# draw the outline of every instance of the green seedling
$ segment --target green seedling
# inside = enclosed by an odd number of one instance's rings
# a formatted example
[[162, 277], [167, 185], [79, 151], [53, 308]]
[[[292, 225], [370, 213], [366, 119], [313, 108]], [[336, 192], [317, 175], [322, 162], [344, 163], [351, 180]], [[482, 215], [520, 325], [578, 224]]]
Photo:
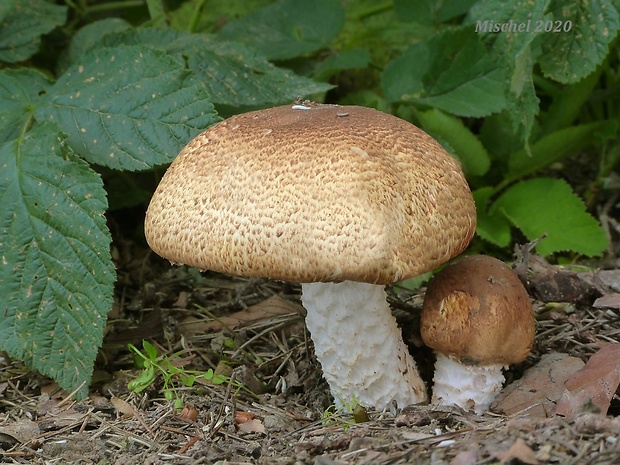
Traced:
[[141, 350], [132, 344], [128, 345], [129, 350], [133, 353], [135, 366], [143, 370], [138, 376], [128, 383], [128, 388], [138, 394], [153, 385], [157, 378], [161, 376], [163, 383], [162, 391], [166, 399], [175, 402], [175, 408], [182, 408], [182, 402], [177, 393], [178, 386], [193, 387], [197, 379], [202, 379], [217, 385], [225, 383], [232, 383], [237, 389], [244, 388], [240, 383], [232, 381], [229, 377], [215, 373], [211, 368], [206, 371], [189, 370], [175, 366], [172, 362], [175, 356], [160, 355], [156, 347], [147, 341], [143, 341]]
[[[352, 401], [339, 407], [332, 405], [323, 412], [321, 416], [322, 424], [326, 426], [340, 423], [342, 426], [345, 432], [351, 425], [364, 422], [369, 421], [365, 408], [360, 404], [358, 400], [354, 398]], [[345, 418], [345, 416], [351, 414], [353, 418]]]

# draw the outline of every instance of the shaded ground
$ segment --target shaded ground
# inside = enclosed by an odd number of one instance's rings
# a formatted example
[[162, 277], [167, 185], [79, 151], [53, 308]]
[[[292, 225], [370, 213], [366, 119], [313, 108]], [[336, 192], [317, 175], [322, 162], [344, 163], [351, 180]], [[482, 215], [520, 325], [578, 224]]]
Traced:
[[[516, 463], [607, 464], [620, 463], [620, 400], [615, 393], [606, 416], [595, 413], [599, 408], [580, 405], [574, 417], [550, 416], [553, 401], [532, 415], [537, 406], [535, 388], [518, 395], [523, 407], [506, 415], [494, 413], [478, 416], [452, 408], [425, 406], [407, 408], [395, 418], [380, 412], [368, 412], [368, 422], [354, 423], [352, 415], [332, 411], [326, 384], [322, 380], [304, 325], [296, 287], [262, 280], [235, 280], [182, 268], [172, 268], [144, 249], [118, 240], [115, 255], [119, 271], [118, 293], [89, 400], [77, 402], [45, 379], [5, 360], [0, 366], [0, 461], [8, 463], [145, 464], [175, 463], [182, 464], [242, 463], [255, 464], [389, 464], [422, 463], [461, 465], [484, 463]], [[535, 259], [527, 265], [534, 273], [538, 327], [536, 344], [527, 362], [507, 373], [508, 384], [520, 379], [526, 369], [537, 366], [543, 354], [564, 354], [586, 361], [605, 344], [620, 343], [620, 313], [617, 307], [592, 307], [597, 292], [583, 275], [560, 274]], [[169, 386], [172, 396], [181, 399], [185, 408], [180, 412], [162, 394], [163, 376], [155, 377], [138, 395], [128, 390], [127, 383], [141, 374], [126, 344], [141, 346], [142, 339], [149, 339], [174, 367], [188, 375], [192, 369], [226, 376], [233, 381], [216, 384], [206, 378], [196, 379], [192, 387], [184, 386], [177, 375], [171, 377]], [[429, 385], [432, 378], [432, 354], [420, 346], [416, 316], [422, 302], [421, 294], [394, 288], [391, 297], [396, 316]], [[605, 265], [617, 273], [618, 263], [611, 261]], [[508, 410], [507, 403], [496, 405], [496, 411]], [[552, 306], [539, 300], [560, 301]]]

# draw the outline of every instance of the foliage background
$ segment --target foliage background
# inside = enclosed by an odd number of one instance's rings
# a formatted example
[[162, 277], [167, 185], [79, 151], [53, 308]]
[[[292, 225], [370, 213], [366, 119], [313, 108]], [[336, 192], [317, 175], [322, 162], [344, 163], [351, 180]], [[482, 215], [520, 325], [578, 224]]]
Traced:
[[[462, 162], [478, 206], [478, 232], [472, 248], [507, 257], [512, 243], [544, 237], [537, 245], [538, 252], [562, 260], [604, 254], [609, 237], [595, 218], [618, 187], [617, 169], [619, 154], [618, 1], [565, 2], [560, 0], [472, 0], [460, 1], [282, 0], [94, 1], [7, 0], [0, 4], [0, 290], [0, 350], [53, 378], [63, 387], [85, 397], [114, 291], [115, 273], [106, 211], [143, 211], [163, 169], [193, 136], [225, 117], [253, 109], [289, 103], [299, 96], [325, 102], [371, 106], [397, 115], [427, 130]], [[492, 24], [526, 24], [526, 32], [490, 31]], [[140, 237], [140, 230], [123, 233]]]

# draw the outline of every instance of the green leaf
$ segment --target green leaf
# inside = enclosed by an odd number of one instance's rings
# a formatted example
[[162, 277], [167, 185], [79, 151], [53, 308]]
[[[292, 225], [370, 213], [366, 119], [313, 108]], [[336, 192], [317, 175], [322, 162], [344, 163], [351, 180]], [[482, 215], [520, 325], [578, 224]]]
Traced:
[[531, 154], [522, 149], [510, 156], [509, 171], [504, 178], [506, 183], [519, 179], [538, 170], [546, 167], [571, 155], [578, 153], [595, 142], [595, 136], [598, 132], [605, 131], [611, 125], [615, 125], [615, 121], [601, 121], [577, 126], [572, 126], [554, 132], [542, 138], [531, 146]]
[[416, 44], [401, 56], [387, 65], [382, 77], [382, 84], [386, 96], [391, 102], [402, 101], [426, 105], [460, 116], [475, 117], [483, 117], [502, 110], [506, 105], [505, 95], [506, 72], [502, 67], [498, 67], [495, 59], [482, 44], [472, 27], [452, 29], [436, 35], [425, 41]]
[[156, 376], [155, 367], [151, 365], [147, 365], [140, 375], [128, 383], [128, 388], [136, 393], [139, 393], [151, 386]]
[[395, 288], [404, 288], [410, 290], [416, 290], [420, 288], [424, 284], [433, 276], [433, 272], [432, 271], [419, 275], [397, 283], [395, 284]]
[[334, 53], [324, 60], [320, 64], [314, 72], [315, 79], [324, 80], [337, 73], [342, 70], [351, 69], [361, 69], [367, 67], [371, 59], [370, 54], [366, 49], [359, 49], [348, 50]]
[[192, 387], [195, 383], [195, 381], [197, 377], [195, 375], [182, 373], [178, 376], [182, 384], [187, 387]]
[[570, 251], [589, 256], [600, 255], [607, 246], [607, 238], [603, 229], [593, 217], [587, 213], [583, 202], [565, 181], [551, 178], [536, 178], [513, 185], [504, 192], [492, 206], [491, 213], [500, 212], [525, 234], [530, 241], [538, 238], [544, 234], [549, 234], [536, 247], [540, 255], [549, 255], [556, 252]]
[[87, 394], [94, 361], [101, 343], [107, 314], [112, 305], [115, 270], [110, 257], [111, 238], [104, 217], [107, 204], [101, 179], [86, 163], [74, 155], [61, 138], [55, 124], [34, 125], [24, 138], [0, 144], [0, 284], [0, 350], [53, 378], [66, 390], [72, 391], [80, 387], [77, 396], [81, 399]]
[[464, 124], [461, 119], [446, 114], [437, 109], [432, 109], [424, 112], [422, 111], [416, 113], [424, 129], [433, 136], [443, 141], [446, 141], [454, 151], [455, 156], [462, 162], [464, 172], [469, 176], [482, 176], [487, 172], [490, 166], [490, 157], [486, 150], [480, 141]]
[[461, 0], [454, 2], [446, 2], [442, 0], [418, 0], [414, 1], [408, 0], [394, 0], [394, 10], [401, 21], [414, 21], [418, 23], [432, 25], [444, 22], [467, 12], [470, 8], [478, 0]]
[[202, 86], [190, 83], [183, 64], [164, 52], [141, 46], [120, 46], [115, 48], [96, 49], [85, 56], [58, 79], [51, 92], [48, 104], [38, 109], [35, 115], [39, 120], [48, 119], [57, 122], [68, 135], [68, 142], [79, 155], [90, 162], [116, 169], [139, 170], [170, 162], [188, 141], [206, 128], [219, 120], [206, 92]]
[[[546, 76], [563, 83], [574, 83], [591, 73], [604, 60], [608, 53], [609, 44], [614, 40], [620, 27], [620, 15], [612, 0], [594, 0], [574, 2], [566, 2], [562, 0], [553, 0], [551, 7], [554, 31], [559, 27], [562, 31], [545, 33], [543, 47], [544, 52], [540, 59], [540, 65], [543, 72]], [[566, 32], [562, 29], [570, 27], [570, 30]]]
[[477, 218], [477, 227], [476, 232], [479, 237], [500, 247], [505, 247], [510, 244], [511, 236], [511, 224], [505, 216], [500, 213], [489, 213], [489, 202], [496, 190], [492, 187], [483, 187], [472, 192], [476, 206]]
[[64, 24], [66, 20], [67, 7], [56, 5], [44, 0], [3, 0], [0, 4], [0, 61], [15, 63], [26, 60], [38, 52], [41, 41], [41, 36]]
[[106, 36], [112, 36], [128, 30], [132, 29], [131, 24], [124, 20], [119, 18], [109, 18], [88, 24], [78, 30], [73, 37], [64, 54], [59, 57], [58, 74], [62, 74], [72, 65], [82, 58], [85, 54], [102, 45], [102, 39]]
[[211, 103], [236, 107], [260, 107], [291, 102], [298, 96], [308, 96], [315, 93], [325, 92], [334, 86], [315, 82], [308, 78], [299, 76], [288, 70], [277, 68], [258, 52], [239, 43], [218, 40], [214, 37], [171, 30], [159, 30], [151, 28], [140, 28], [104, 35], [97, 47], [118, 47], [122, 45], [136, 45], [147, 46], [163, 51], [177, 58], [179, 62], [186, 60], [190, 71], [189, 79], [207, 90]]
[[[484, 42], [490, 47], [498, 63], [506, 67], [509, 80], [509, 86], [506, 93], [508, 114], [511, 119], [516, 132], [521, 134], [522, 143], [528, 143], [534, 122], [539, 110], [539, 102], [533, 83], [533, 68], [541, 52], [540, 46], [541, 38], [546, 32], [536, 30], [537, 21], [544, 21], [552, 19], [550, 14], [544, 15], [550, 0], [519, 0], [508, 2], [501, 0], [480, 0], [470, 10], [466, 23], [475, 26]], [[521, 26], [527, 26], [528, 30], [524, 32], [514, 31], [498, 32], [482, 32], [481, 26], [488, 21], [497, 24], [513, 24], [515, 28]]]
[[369, 51], [371, 56], [372, 66], [367, 72], [372, 72], [376, 69], [381, 69], [392, 60], [399, 56], [415, 42], [426, 39], [436, 33], [436, 28], [432, 25], [405, 22], [400, 20], [391, 4], [391, 0], [358, 0], [346, 2], [346, 16], [343, 28], [332, 48], [343, 49], [363, 48]]
[[159, 28], [163, 28], [166, 27], [166, 14], [164, 5], [163, 0], [146, 0], [150, 18], [149, 24]]
[[275, 67], [262, 56], [253, 50], [237, 43], [227, 42], [215, 42], [213, 48], [197, 48], [187, 50], [189, 68], [193, 71], [193, 78], [206, 88], [214, 104], [228, 105], [237, 107], [246, 106], [259, 107], [291, 102], [298, 96], [304, 96], [325, 92], [334, 87], [330, 84], [318, 83], [308, 78], [297, 75], [290, 71]]
[[191, 32], [212, 32], [223, 24], [227, 23], [232, 20], [241, 17], [258, 8], [266, 5], [272, 3], [272, 0], [226, 0], [225, 2], [219, 1], [197, 0], [184, 0], [177, 10], [169, 12], [170, 26], [175, 29]]
[[596, 71], [576, 83], [563, 86], [561, 92], [553, 96], [553, 100], [551, 104], [548, 108], [541, 126], [541, 133], [545, 135], [566, 127], [573, 123], [581, 115], [583, 106], [592, 98], [593, 92], [605, 67], [601, 64]]
[[334, 0], [280, 0], [273, 4], [254, 11], [240, 19], [226, 24], [217, 34], [222, 40], [239, 41], [258, 50], [270, 60], [281, 60], [293, 58], [307, 54], [328, 46], [332, 40], [336, 38], [344, 23], [344, 11], [340, 3]]
[[505, 171], [509, 156], [515, 152], [523, 149], [523, 142], [521, 138], [521, 134], [515, 132], [511, 120], [510, 116], [507, 111], [489, 116], [483, 120], [480, 130], [479, 138], [493, 159], [493, 164]]
[[522, 137], [522, 142], [529, 148], [529, 140], [536, 117], [539, 112], [539, 100], [534, 87], [532, 71], [534, 65], [539, 51], [533, 52], [529, 43], [514, 56], [514, 61], [510, 63], [511, 77], [510, 87], [507, 97], [507, 113], [510, 117], [515, 133], [521, 133]]
[[143, 349], [149, 360], [153, 361], [157, 360], [158, 354], [157, 348], [147, 341], [143, 339]]
[[9, 141], [18, 137], [23, 130], [25, 125], [30, 118], [35, 108], [40, 105], [42, 100], [51, 87], [51, 83], [40, 73], [33, 69], [24, 68], [17, 70], [3, 70], [0, 74], [0, 143]]
[[[505, 50], [512, 57], [539, 36], [545, 34], [544, 30], [540, 31], [537, 28], [537, 21], [544, 21], [552, 18], [545, 14], [551, 0], [515, 0], [508, 2], [501, 0], [478, 0], [469, 11], [464, 23], [472, 26], [486, 44], [496, 52], [498, 56]], [[496, 27], [505, 27], [505, 30], [496, 31]], [[519, 32], [518, 27], [526, 29]]]

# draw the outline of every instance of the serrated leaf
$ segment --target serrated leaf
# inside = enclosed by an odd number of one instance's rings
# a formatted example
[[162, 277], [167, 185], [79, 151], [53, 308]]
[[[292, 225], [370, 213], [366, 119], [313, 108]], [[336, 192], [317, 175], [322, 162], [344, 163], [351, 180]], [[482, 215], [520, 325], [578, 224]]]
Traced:
[[490, 157], [486, 150], [480, 141], [464, 124], [460, 119], [444, 113], [437, 109], [417, 112], [417, 115], [424, 129], [433, 136], [449, 143], [454, 152], [455, 156], [462, 162], [464, 172], [469, 176], [482, 176], [487, 172], [490, 166]]
[[[535, 118], [539, 111], [539, 100], [536, 94], [533, 81], [533, 68], [541, 53], [540, 46], [541, 36], [545, 34], [544, 30], [538, 32], [536, 25], [538, 21], [544, 22], [551, 19], [551, 15], [544, 14], [551, 0], [519, 0], [508, 2], [501, 0], [480, 0], [470, 9], [466, 22], [479, 31], [480, 37], [491, 49], [499, 63], [506, 67], [509, 83], [506, 94], [508, 113], [516, 133], [521, 133], [521, 141], [526, 144], [530, 137]], [[488, 32], [491, 24], [512, 25], [519, 27], [528, 26], [527, 31]]]
[[224, 26], [218, 33], [219, 38], [230, 41], [239, 41], [258, 50], [270, 60], [283, 60], [301, 56], [328, 46], [332, 40], [336, 38], [344, 23], [344, 11], [340, 3], [334, 0], [280, 0], [275, 3], [254, 11], [236, 21], [232, 21]]
[[[483, 41], [499, 55], [504, 51], [512, 57], [539, 36], [546, 32], [537, 30], [537, 21], [544, 21], [552, 18], [546, 12], [551, 0], [514, 0], [510, 2], [503, 0], [478, 0], [469, 11], [463, 24], [472, 25]], [[496, 31], [498, 27], [504, 27], [507, 29]], [[526, 29], [519, 32], [518, 27]]]
[[291, 71], [275, 67], [261, 55], [250, 49], [237, 43], [227, 42], [216, 42], [214, 48], [209, 49], [205, 48], [197, 49], [188, 52], [188, 66], [193, 72], [193, 78], [201, 83], [207, 90], [213, 102], [217, 104], [233, 106], [250, 106], [255, 107], [286, 103], [293, 101], [297, 96], [307, 96], [328, 91], [334, 87], [329, 84], [316, 82], [308, 78], [296, 75]]
[[70, 66], [76, 62], [87, 53], [102, 44], [102, 39], [108, 35], [114, 35], [132, 29], [131, 24], [124, 20], [119, 18], [108, 18], [103, 20], [97, 21], [86, 25], [78, 30], [72, 38], [70, 43], [65, 52], [59, 58], [59, 63], [57, 67], [57, 71], [59, 75], [64, 73]]
[[551, 178], [537, 178], [518, 183], [510, 187], [496, 200], [491, 209], [491, 213], [500, 213], [510, 220], [512, 224], [521, 230], [529, 240], [534, 240], [545, 234], [549, 235], [538, 243], [536, 250], [542, 255], [549, 255], [556, 252], [570, 251], [589, 256], [600, 255], [607, 246], [607, 238], [603, 229], [593, 217], [587, 213], [583, 202], [565, 181]]
[[37, 110], [35, 114], [39, 120], [49, 119], [57, 122], [68, 135], [68, 142], [79, 155], [90, 162], [116, 169], [139, 170], [170, 162], [190, 139], [220, 119], [217, 115], [204, 88], [196, 84], [191, 84], [187, 78], [188, 73], [183, 64], [166, 53], [143, 46], [121, 46], [113, 48], [94, 49], [59, 78], [52, 89], [48, 103]]
[[391, 102], [402, 101], [428, 105], [459, 116], [474, 117], [483, 117], [502, 110], [505, 106], [506, 71], [498, 66], [494, 58], [482, 44], [472, 28], [451, 29], [436, 35], [425, 41], [416, 44], [401, 56], [387, 65], [382, 77], [382, 85], [386, 96]]
[[164, 51], [182, 61], [186, 59], [191, 79], [207, 90], [211, 103], [236, 107], [258, 107], [286, 103], [292, 101], [298, 96], [308, 96], [316, 93], [325, 92], [334, 86], [315, 82], [308, 78], [299, 76], [288, 70], [277, 68], [258, 52], [239, 43], [223, 41], [210, 36], [188, 33], [171, 29], [161, 30], [150, 28], [140, 28], [104, 35], [98, 45], [100, 47], [117, 47], [123, 45], [142, 45]]
[[33, 126], [24, 138], [3, 143], [0, 147], [0, 293], [0, 347], [12, 357], [23, 361], [33, 368], [55, 379], [61, 387], [71, 391], [79, 387], [78, 398], [85, 397], [98, 349], [101, 345], [106, 316], [111, 307], [115, 272], [110, 255], [111, 238], [104, 217], [107, 204], [101, 179], [85, 162], [73, 155], [60, 136], [55, 124]]
[[477, 225], [476, 232], [479, 237], [500, 247], [505, 247], [510, 244], [511, 236], [511, 224], [506, 217], [499, 213], [493, 214], [489, 212], [489, 202], [492, 196], [495, 192], [495, 189], [491, 187], [484, 187], [474, 191], [472, 194], [476, 205], [477, 219]]
[[529, 44], [517, 53], [511, 67], [511, 82], [509, 91], [507, 94], [507, 113], [510, 117], [515, 133], [521, 133], [522, 137], [522, 142], [528, 147], [531, 132], [534, 125], [535, 119], [540, 109], [539, 104], [540, 102], [534, 87], [532, 71], [538, 52], [533, 53]]
[[33, 69], [24, 68], [16, 70], [3, 70], [0, 74], [0, 143], [12, 140], [18, 137], [34, 111], [49, 90], [51, 84], [45, 76]]
[[41, 36], [64, 24], [66, 20], [67, 7], [53, 4], [44, 0], [4, 0], [0, 5], [0, 60], [9, 63], [16, 63], [28, 59], [38, 51], [41, 41]]
[[[614, 40], [620, 28], [620, 15], [616, 7], [611, 0], [594, 0], [579, 2], [567, 2], [560, 0], [554, 0], [550, 8], [553, 15], [553, 31], [545, 34], [543, 44], [543, 54], [540, 59], [540, 65], [543, 72], [546, 76], [562, 83], [574, 83], [591, 73], [607, 57], [609, 44]], [[571, 26], [567, 32], [563, 30]], [[560, 31], [555, 32], [558, 26]]]

